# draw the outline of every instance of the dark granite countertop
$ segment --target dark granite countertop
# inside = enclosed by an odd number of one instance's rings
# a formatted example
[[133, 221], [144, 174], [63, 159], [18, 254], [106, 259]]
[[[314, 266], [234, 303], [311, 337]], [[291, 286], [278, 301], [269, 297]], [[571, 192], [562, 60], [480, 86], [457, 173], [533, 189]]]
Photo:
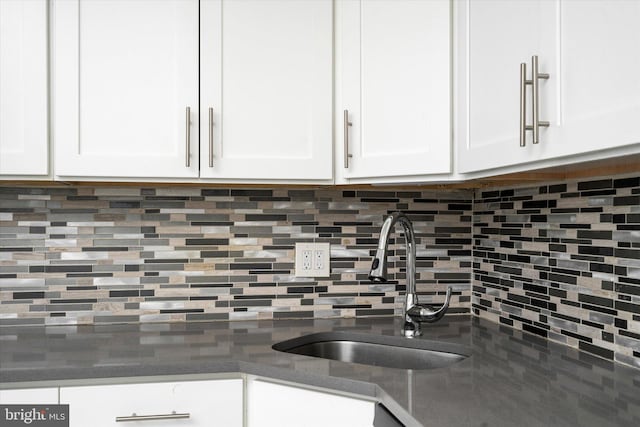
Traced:
[[429, 370], [406, 370], [367, 366], [279, 352], [271, 349], [273, 343], [311, 333], [329, 331], [347, 331], [398, 336], [399, 319], [388, 318], [189, 323], [96, 326], [15, 327], [0, 328], [0, 379], [2, 388], [16, 388], [35, 381], [39, 384], [60, 385], [79, 380], [98, 381], [105, 378], [238, 372], [325, 387], [380, 399], [407, 424], [415, 424], [407, 414], [426, 426], [640, 426], [640, 370], [609, 362], [569, 348], [483, 320], [466, 316], [447, 316], [440, 323], [425, 325], [423, 339], [447, 341], [470, 346], [473, 356], [447, 367]]

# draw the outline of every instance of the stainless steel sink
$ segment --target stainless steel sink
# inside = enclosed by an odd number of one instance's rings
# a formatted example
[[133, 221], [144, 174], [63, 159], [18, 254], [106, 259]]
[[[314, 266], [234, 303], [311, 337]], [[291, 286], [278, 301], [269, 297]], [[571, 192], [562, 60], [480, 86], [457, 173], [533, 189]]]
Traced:
[[419, 339], [410, 339], [399, 337], [343, 332], [327, 332], [308, 335], [274, 344], [272, 348], [279, 351], [346, 362], [401, 369], [425, 370], [444, 367], [465, 359], [471, 355], [470, 350], [466, 347], [457, 344]]

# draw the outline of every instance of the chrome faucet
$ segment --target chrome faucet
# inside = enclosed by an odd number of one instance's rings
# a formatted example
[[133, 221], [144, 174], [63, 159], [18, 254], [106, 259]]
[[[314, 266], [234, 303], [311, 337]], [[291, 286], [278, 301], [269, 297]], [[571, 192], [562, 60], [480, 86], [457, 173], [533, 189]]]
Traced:
[[403, 335], [410, 338], [421, 335], [421, 323], [426, 322], [430, 323], [435, 322], [443, 317], [448, 308], [451, 295], [451, 287], [447, 288], [445, 304], [440, 307], [436, 307], [426, 304], [419, 304], [416, 289], [415, 267], [416, 259], [416, 250], [414, 230], [411, 222], [405, 214], [400, 212], [395, 212], [386, 217], [382, 226], [377, 251], [371, 267], [369, 278], [372, 282], [387, 282], [387, 248], [390, 235], [396, 223], [400, 223], [404, 231], [406, 250], [406, 277], [407, 285], [403, 311], [404, 321], [402, 331]]

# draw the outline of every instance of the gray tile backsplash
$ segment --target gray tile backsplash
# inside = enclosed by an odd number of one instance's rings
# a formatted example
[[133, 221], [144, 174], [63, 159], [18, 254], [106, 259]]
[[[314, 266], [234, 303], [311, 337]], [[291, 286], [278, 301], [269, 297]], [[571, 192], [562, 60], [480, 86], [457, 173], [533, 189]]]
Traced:
[[640, 176], [621, 177], [593, 179], [534, 185], [477, 190], [474, 202], [474, 251], [472, 312], [476, 315], [586, 351], [604, 358], [640, 367]]
[[[397, 210], [407, 211], [414, 222], [418, 242], [418, 289], [424, 301], [443, 302], [447, 285], [454, 288], [451, 313], [468, 313], [470, 309], [472, 195], [470, 191], [359, 190], [291, 188], [287, 189], [245, 189], [176, 187], [81, 187], [0, 188], [0, 325], [113, 323], [330, 317], [389, 316], [400, 313], [404, 288], [404, 241], [397, 234], [393, 240], [389, 283], [373, 284], [366, 279], [382, 221], [385, 214]], [[294, 244], [313, 241], [331, 243], [331, 277], [314, 279], [294, 277]]]

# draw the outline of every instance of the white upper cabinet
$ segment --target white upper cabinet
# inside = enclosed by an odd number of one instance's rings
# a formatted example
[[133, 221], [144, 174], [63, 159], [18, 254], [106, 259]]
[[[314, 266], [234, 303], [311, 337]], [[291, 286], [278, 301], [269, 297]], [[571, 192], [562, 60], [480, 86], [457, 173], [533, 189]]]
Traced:
[[[521, 164], [524, 169], [549, 165], [545, 160], [572, 161], [580, 154], [640, 143], [640, 79], [640, 25], [640, 0], [607, 1], [603, 0], [473, 0], [455, 2], [456, 11], [457, 89], [456, 93], [458, 164], [460, 172], [474, 172]], [[537, 56], [540, 79], [533, 79], [533, 56]], [[534, 142], [534, 110], [539, 125], [538, 142]], [[521, 75], [522, 63], [526, 64], [526, 73]]]
[[202, 0], [201, 5], [201, 40], [200, 44], [201, 76], [201, 177], [243, 180], [331, 180], [333, 173], [332, 163], [333, 147], [332, 131], [333, 9], [331, 0], [296, 1], [284, 0]]
[[286, 0], [244, 1], [170, 0], [92, 1], [60, 0], [54, 4], [54, 131], [56, 175], [64, 177], [203, 178], [241, 181], [272, 180], [332, 180], [332, 115], [333, 13], [331, 0], [295, 2]]
[[337, 2], [336, 38], [338, 63], [337, 69], [336, 134], [337, 144], [336, 169], [343, 178], [392, 177], [446, 173], [451, 172], [451, 158], [450, 13], [451, 6], [448, 0], [417, 1], [409, 0], [353, 0]]
[[[555, 0], [464, 0], [456, 2], [458, 55], [457, 72], [457, 115], [456, 138], [459, 144], [459, 172], [467, 172], [526, 162], [543, 155], [549, 147], [547, 143], [549, 129], [540, 128], [540, 143], [532, 144], [532, 131], [526, 131], [524, 148], [520, 146], [520, 111], [521, 63], [526, 64], [526, 79], [531, 80], [532, 56], [538, 56], [539, 72], [550, 74], [550, 79], [539, 79], [538, 84], [540, 120], [549, 121], [555, 126], [555, 101], [558, 97], [558, 30], [557, 19], [559, 11]], [[531, 96], [527, 97], [526, 126], [531, 124]], [[528, 96], [531, 91], [528, 85], [524, 85]]]
[[140, 177], [169, 178], [198, 176], [198, 120], [198, 0], [129, 0], [125, 1], [95, 0], [88, 1], [60, 0], [53, 3], [53, 60], [52, 64], [53, 100], [53, 128], [56, 175], [79, 177]]
[[0, 175], [48, 175], [48, 154], [47, 43], [47, 0], [0, 0]]
[[[266, 183], [380, 183], [459, 180], [640, 152], [640, 0], [67, 0], [0, 0], [0, 176], [16, 178], [167, 180]], [[49, 126], [54, 170], [49, 171]], [[48, 81], [52, 103], [48, 112]]]
[[559, 128], [549, 143], [553, 144], [554, 154], [560, 156], [624, 146], [640, 142], [640, 0], [563, 0], [560, 7], [561, 21], [561, 64], [560, 82], [562, 89], [558, 116]]

